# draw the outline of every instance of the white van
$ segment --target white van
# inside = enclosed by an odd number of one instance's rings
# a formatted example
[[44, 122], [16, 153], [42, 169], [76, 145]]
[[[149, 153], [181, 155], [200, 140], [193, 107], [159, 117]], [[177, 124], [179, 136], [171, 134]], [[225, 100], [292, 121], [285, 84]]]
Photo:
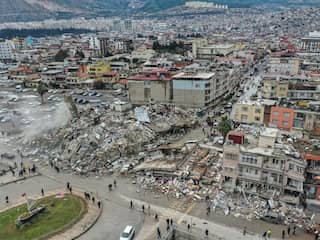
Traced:
[[126, 226], [126, 227], [122, 233], [120, 237], [120, 240], [132, 240], [134, 237], [135, 233], [135, 229], [131, 226]]

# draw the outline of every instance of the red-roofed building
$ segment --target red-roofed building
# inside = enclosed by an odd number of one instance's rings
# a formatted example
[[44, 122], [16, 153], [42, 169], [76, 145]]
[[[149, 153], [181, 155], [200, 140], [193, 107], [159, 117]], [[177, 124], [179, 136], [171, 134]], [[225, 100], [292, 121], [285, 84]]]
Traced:
[[119, 81], [119, 75], [117, 71], [111, 71], [103, 73], [101, 77], [102, 81], [103, 81], [108, 84], [118, 83]]
[[172, 79], [171, 77], [172, 73], [164, 69], [154, 69], [149, 71], [144, 71], [137, 75], [128, 78], [129, 100], [134, 104], [142, 104], [150, 102], [150, 101], [155, 102], [161, 102], [163, 103], [172, 101]]

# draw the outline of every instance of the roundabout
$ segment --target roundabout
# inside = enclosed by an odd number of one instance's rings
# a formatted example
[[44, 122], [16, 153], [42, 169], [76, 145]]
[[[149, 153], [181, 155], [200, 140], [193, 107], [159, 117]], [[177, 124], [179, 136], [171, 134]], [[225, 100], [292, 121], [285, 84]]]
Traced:
[[97, 217], [100, 210], [91, 202], [83, 198], [83, 193], [77, 193], [71, 194], [57, 191], [44, 197], [38, 197], [33, 200], [27, 199], [12, 206], [0, 211], [0, 236], [6, 236], [6, 239], [16, 240], [39, 239], [75, 239], [85, 231], [84, 226], [90, 227], [94, 222], [95, 217]]

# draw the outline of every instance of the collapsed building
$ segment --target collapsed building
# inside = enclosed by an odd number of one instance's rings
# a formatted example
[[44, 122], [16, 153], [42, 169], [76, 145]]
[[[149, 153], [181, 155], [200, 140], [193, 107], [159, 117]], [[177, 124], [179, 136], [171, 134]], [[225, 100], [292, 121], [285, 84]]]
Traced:
[[101, 175], [114, 172], [123, 168], [128, 170], [140, 163], [138, 154], [146, 150], [151, 149], [163, 144], [167, 144], [185, 134], [187, 130], [197, 124], [195, 116], [192, 112], [183, 110], [175, 107], [170, 107], [163, 105], [151, 105], [145, 108], [145, 113], [149, 119], [145, 122], [137, 121], [137, 117], [133, 111], [122, 112], [118, 112], [112, 109], [100, 111], [90, 108], [86, 108], [81, 111], [79, 119], [74, 118], [64, 127], [50, 132], [28, 143], [25, 147], [24, 155], [34, 158], [41, 158], [46, 159], [53, 165], [62, 170], [71, 170], [83, 175]]

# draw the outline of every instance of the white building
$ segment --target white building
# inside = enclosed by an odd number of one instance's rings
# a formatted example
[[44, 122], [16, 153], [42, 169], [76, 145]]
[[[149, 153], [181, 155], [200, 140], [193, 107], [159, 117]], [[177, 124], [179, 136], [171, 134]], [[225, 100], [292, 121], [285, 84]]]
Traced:
[[234, 52], [235, 46], [232, 44], [210, 44], [207, 39], [197, 39], [192, 42], [192, 49], [193, 57], [200, 59], [212, 60], [213, 59], [217, 56], [225, 56], [229, 55]]
[[0, 40], [0, 60], [10, 60], [15, 59], [15, 55], [14, 51], [15, 47], [14, 42], [13, 42], [9, 40]]

